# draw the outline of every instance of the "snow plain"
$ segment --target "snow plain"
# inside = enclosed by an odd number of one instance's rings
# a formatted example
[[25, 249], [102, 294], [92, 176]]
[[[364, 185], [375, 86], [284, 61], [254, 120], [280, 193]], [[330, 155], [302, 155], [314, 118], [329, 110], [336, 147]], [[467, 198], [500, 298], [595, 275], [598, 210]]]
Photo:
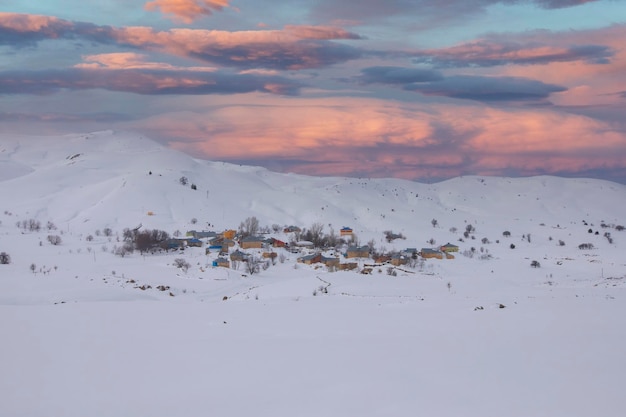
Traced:
[[[626, 186], [593, 179], [462, 177], [431, 185], [393, 179], [320, 178], [274, 173], [260, 168], [197, 160], [134, 134], [108, 131], [59, 137], [0, 136], [0, 251], [10, 254], [12, 263], [0, 266], [0, 416], [421, 416], [623, 416], [626, 410], [623, 382], [626, 373], [625, 232], [615, 228], [626, 223]], [[286, 260], [250, 276], [242, 269], [211, 268], [215, 254], [205, 255], [205, 248], [189, 248], [180, 253], [116, 256], [112, 252], [124, 227], [160, 228], [169, 232], [206, 229], [220, 231], [235, 227], [252, 215], [264, 225], [325, 225], [326, 230], [352, 226], [362, 243], [373, 240], [379, 250], [431, 247], [427, 240], [456, 243], [470, 257], [458, 253], [455, 260], [427, 260], [424, 265], [387, 274], [387, 266], [375, 267], [371, 276], [298, 264], [297, 255], [285, 252]], [[31, 218], [56, 224], [57, 230], [34, 232], [20, 230], [15, 223]], [[407, 237], [387, 244], [382, 235], [387, 229]], [[185, 272], [173, 266], [174, 258], [184, 258], [192, 266]], [[59, 234], [63, 242], [56, 247], [45, 240], [49, 233]], [[473, 239], [462, 237], [468, 223], [474, 227]], [[197, 186], [197, 191], [180, 184], [181, 175]], [[580, 243], [593, 243], [594, 250], [578, 250]], [[114, 233], [109, 237], [94, 232], [106, 228]], [[541, 268], [529, 267], [537, 259]], [[289, 240], [282, 232], [274, 236]]]

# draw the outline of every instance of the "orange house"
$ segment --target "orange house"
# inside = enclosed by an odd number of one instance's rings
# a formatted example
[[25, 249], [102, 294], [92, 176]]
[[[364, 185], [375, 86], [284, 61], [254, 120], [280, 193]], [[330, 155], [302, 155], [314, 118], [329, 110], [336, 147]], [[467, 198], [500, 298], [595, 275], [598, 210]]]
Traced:
[[223, 232], [223, 237], [226, 239], [234, 239], [235, 235], [236, 235], [236, 231], [231, 229]]

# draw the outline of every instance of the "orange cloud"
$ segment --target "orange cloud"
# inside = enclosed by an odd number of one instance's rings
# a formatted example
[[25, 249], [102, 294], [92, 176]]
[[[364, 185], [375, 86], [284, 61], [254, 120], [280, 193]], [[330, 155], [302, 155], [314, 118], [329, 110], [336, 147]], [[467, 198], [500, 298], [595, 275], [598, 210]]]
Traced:
[[163, 14], [172, 15], [174, 19], [187, 23], [191, 23], [196, 19], [203, 16], [210, 16], [216, 11], [220, 11], [229, 6], [230, 0], [156, 0], [147, 2], [144, 6], [146, 10], [151, 11], [160, 10]]

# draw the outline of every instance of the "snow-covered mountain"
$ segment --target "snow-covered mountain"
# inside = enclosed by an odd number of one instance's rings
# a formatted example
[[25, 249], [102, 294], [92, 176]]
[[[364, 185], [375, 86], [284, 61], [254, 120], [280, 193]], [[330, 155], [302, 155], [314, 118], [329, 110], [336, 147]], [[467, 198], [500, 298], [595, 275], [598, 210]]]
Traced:
[[[397, 179], [321, 178], [271, 172], [266, 169], [199, 160], [132, 133], [106, 131], [57, 137], [0, 136], [0, 251], [10, 255], [10, 263], [0, 266], [0, 327], [7, 342], [0, 344], [0, 415], [77, 415], [192, 416], [212, 413], [218, 415], [471, 415], [621, 416], [626, 405], [617, 384], [626, 369], [621, 353], [626, 346], [623, 333], [626, 231], [626, 185], [592, 179], [463, 177], [429, 185]], [[124, 228], [160, 229], [169, 231], [236, 229], [242, 221], [253, 215], [265, 226], [281, 226], [269, 236], [290, 240], [281, 227], [323, 225], [325, 233], [351, 227], [362, 244], [372, 242], [379, 253], [434, 247], [450, 242], [460, 249], [453, 260], [428, 260], [418, 265], [395, 268], [359, 258], [357, 271], [336, 271], [296, 262], [299, 255], [279, 249], [284, 259], [252, 276], [243, 269], [212, 267], [218, 253], [205, 253], [205, 247], [152, 255], [115, 255]], [[18, 225], [26, 219], [41, 222], [42, 231], [30, 231]], [[385, 230], [405, 236], [387, 243]], [[188, 269], [176, 268], [176, 258], [188, 262]], [[52, 245], [46, 236], [59, 236], [60, 244]], [[372, 275], [358, 273], [368, 263]]]

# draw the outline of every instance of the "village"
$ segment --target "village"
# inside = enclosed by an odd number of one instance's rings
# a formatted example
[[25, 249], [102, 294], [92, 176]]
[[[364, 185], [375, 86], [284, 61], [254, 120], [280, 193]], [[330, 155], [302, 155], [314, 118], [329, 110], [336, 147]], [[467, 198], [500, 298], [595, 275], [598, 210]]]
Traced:
[[[168, 239], [160, 244], [161, 249], [172, 250], [183, 250], [189, 247], [205, 248], [205, 254], [209, 259], [209, 264], [214, 267], [239, 269], [241, 265], [246, 265], [246, 270], [251, 273], [258, 272], [258, 266], [274, 264], [278, 261], [284, 264], [287, 254], [298, 254], [297, 263], [317, 267], [326, 267], [329, 271], [356, 270], [364, 274], [372, 273], [372, 268], [387, 265], [394, 267], [408, 266], [413, 268], [427, 259], [454, 259], [454, 253], [459, 252], [459, 246], [449, 243], [439, 246], [386, 251], [375, 250], [373, 244], [360, 245], [353, 229], [345, 226], [340, 229], [338, 238], [330, 245], [324, 240], [320, 243], [302, 239], [303, 228], [291, 225], [277, 231], [281, 238], [273, 237], [267, 228], [262, 231], [255, 230], [253, 234], [243, 232], [242, 230], [228, 229], [221, 232], [189, 230], [184, 237]], [[388, 232], [386, 236], [388, 243], [403, 236]]]

